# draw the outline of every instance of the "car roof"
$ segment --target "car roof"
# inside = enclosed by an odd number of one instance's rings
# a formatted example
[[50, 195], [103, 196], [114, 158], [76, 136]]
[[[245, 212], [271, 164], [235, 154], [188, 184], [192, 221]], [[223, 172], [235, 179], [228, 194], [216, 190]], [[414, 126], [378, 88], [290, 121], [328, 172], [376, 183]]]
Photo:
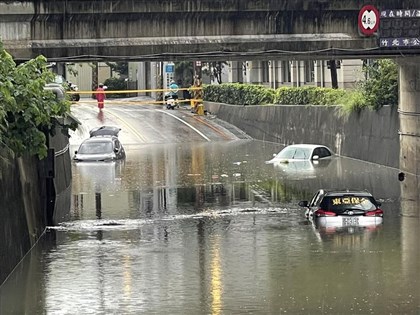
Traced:
[[83, 141], [83, 143], [92, 142], [111, 142], [115, 139], [117, 139], [117, 137], [113, 136], [93, 136]]
[[89, 133], [91, 137], [100, 136], [116, 136], [117, 138], [119, 131], [120, 133], [121, 128], [115, 126], [111, 126], [103, 125], [105, 126], [96, 127], [91, 130], [90, 131]]
[[324, 145], [312, 144], [292, 144], [294, 145], [288, 145], [287, 147], [305, 148], [312, 149], [319, 147], [324, 147], [330, 150], [331, 151], [328, 147]]
[[365, 190], [356, 190], [346, 189], [328, 190], [322, 189], [326, 197], [327, 196], [335, 196], [350, 195], [366, 196], [371, 196], [373, 195], [369, 192]]

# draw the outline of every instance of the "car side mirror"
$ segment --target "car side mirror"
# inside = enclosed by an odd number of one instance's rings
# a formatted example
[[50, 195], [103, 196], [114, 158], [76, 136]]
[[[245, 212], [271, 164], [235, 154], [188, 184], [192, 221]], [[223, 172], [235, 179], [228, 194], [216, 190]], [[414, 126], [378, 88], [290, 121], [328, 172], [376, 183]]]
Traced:
[[114, 152], [117, 153], [119, 152], [119, 149], [118, 148], [114, 148]]
[[312, 158], [312, 160], [318, 160], [319, 158], [319, 156], [318, 155], [314, 155]]
[[75, 153], [76, 155], [78, 151], [77, 150], [73, 152]]
[[297, 204], [301, 207], [308, 207], [308, 201], [301, 201]]

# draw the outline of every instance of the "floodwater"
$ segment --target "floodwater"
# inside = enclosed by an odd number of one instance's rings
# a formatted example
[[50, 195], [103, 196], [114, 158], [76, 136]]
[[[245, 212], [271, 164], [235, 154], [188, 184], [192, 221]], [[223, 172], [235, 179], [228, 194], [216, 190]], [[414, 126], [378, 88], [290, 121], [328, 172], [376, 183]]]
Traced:
[[[401, 217], [400, 184], [397, 178], [398, 170], [350, 159], [340, 158], [314, 163], [272, 165], [263, 163], [280, 150], [282, 146], [256, 141], [241, 141], [224, 142], [140, 145], [126, 147], [127, 159], [121, 163], [82, 163], [73, 165], [73, 180], [70, 212], [62, 224], [51, 228], [0, 289], [0, 314], [420, 314], [420, 224], [418, 218]], [[305, 220], [303, 212], [296, 204], [301, 200], [308, 200], [318, 188], [367, 188], [381, 202], [385, 215], [383, 224], [364, 228], [357, 227], [318, 229]]]

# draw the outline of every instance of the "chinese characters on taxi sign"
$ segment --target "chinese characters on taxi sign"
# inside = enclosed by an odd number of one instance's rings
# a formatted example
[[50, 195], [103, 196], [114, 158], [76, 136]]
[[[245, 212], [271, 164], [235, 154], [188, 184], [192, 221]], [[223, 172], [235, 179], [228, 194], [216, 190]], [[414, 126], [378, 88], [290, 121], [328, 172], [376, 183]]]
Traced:
[[362, 203], [366, 200], [365, 198], [357, 197], [339, 197], [332, 199], [333, 206], [334, 205], [357, 205]]
[[380, 47], [398, 48], [399, 47], [420, 47], [420, 9], [415, 9], [405, 10], [400, 9], [396, 10], [387, 10], [381, 11], [380, 17], [381, 23], [379, 40], [380, 42]]

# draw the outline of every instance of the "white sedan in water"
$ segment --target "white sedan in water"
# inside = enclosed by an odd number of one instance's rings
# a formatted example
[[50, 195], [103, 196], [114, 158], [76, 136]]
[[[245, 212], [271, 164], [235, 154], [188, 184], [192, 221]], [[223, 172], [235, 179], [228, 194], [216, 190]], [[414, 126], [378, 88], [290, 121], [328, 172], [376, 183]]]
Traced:
[[300, 161], [311, 161], [323, 159], [330, 158], [334, 155], [331, 150], [327, 147], [323, 145], [311, 144], [296, 144], [287, 146], [283, 149], [270, 160], [265, 163], [271, 164], [278, 163], [286, 163]]

